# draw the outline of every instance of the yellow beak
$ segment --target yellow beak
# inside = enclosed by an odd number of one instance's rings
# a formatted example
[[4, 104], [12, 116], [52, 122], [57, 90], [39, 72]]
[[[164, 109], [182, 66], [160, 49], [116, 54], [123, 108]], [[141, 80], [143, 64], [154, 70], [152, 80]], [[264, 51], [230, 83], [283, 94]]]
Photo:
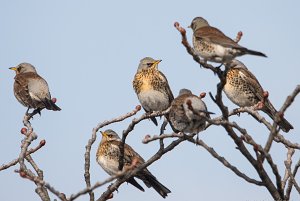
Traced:
[[154, 66], [155, 65], [159, 64], [162, 60], [157, 60], [154, 62]]
[[12, 70], [17, 71], [17, 68], [15, 67], [11, 67], [8, 69]]
[[101, 133], [103, 137], [107, 137], [107, 136], [106, 132], [99, 131], [101, 132], [99, 133]]

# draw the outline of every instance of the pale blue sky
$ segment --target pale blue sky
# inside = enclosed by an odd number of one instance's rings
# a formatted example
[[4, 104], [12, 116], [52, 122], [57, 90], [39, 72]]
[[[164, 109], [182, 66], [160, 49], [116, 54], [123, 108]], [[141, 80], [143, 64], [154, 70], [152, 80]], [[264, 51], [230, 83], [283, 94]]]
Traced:
[[[162, 60], [159, 67], [166, 76], [175, 96], [182, 87], [189, 88], [195, 93], [215, 91], [218, 80], [210, 71], [200, 69], [182, 45], [180, 35], [173, 26], [174, 21], [179, 21], [183, 27], [187, 27], [195, 16], [201, 16], [207, 19], [211, 25], [219, 28], [227, 35], [233, 38], [240, 29], [244, 34], [240, 44], [249, 48], [266, 53], [268, 58], [245, 56], [239, 59], [257, 76], [265, 90], [269, 91], [271, 101], [278, 109], [299, 82], [299, 62], [300, 54], [299, 1], [232, 1], [162, 1], [154, 0], [146, 2], [138, 1], [88, 1], [68, 0], [40, 1], [36, 0], [18, 1], [2, 1], [0, 3], [0, 73], [1, 121], [0, 164], [8, 162], [17, 157], [20, 151], [20, 142], [23, 137], [19, 131], [22, 127], [22, 119], [26, 109], [18, 103], [13, 94], [13, 82], [14, 72], [7, 69], [22, 62], [29, 62], [37, 68], [38, 73], [47, 80], [53, 97], [58, 99], [57, 103], [63, 110], [59, 112], [43, 111], [41, 117], [37, 116], [32, 120], [32, 124], [39, 137], [34, 146], [42, 139], [46, 139], [47, 145], [32, 156], [44, 172], [45, 180], [61, 191], [69, 195], [85, 187], [83, 166], [85, 147], [94, 127], [100, 122], [126, 113], [139, 104], [131, 83], [140, 59], [147, 56]], [[205, 200], [272, 200], [266, 189], [249, 184], [239, 178], [213, 158], [202, 148], [186, 142], [148, 168], [158, 179], [172, 191], [167, 200], [174, 201], [186, 199], [192, 201]], [[257, 178], [256, 174], [238, 151], [222, 128], [211, 128], [199, 135], [205, 142], [251, 177]], [[18, 166], [0, 172], [0, 200], [12, 201], [21, 200], [40, 200], [34, 191], [35, 186], [32, 182], [22, 179], [14, 171]], [[127, 142], [146, 159], [153, 155], [158, 147], [158, 142], [145, 145], [140, 142], [146, 134], [158, 134], [160, 129], [148, 121], [143, 121], [129, 136]], [[163, 200], [153, 189], [146, 189], [145, 194], [132, 186], [124, 184], [114, 196], [114, 200]], [[264, 144], [267, 137], [267, 130], [247, 115], [243, 114], [233, 119], [249, 130], [255, 140]], [[286, 137], [299, 143], [299, 120], [300, 102], [299, 96], [284, 116], [296, 127]], [[95, 153], [100, 139], [99, 135], [92, 149], [91, 170], [92, 183], [103, 180], [109, 176], [95, 162]], [[271, 151], [282, 173], [286, 152], [281, 145], [274, 144]], [[108, 126], [119, 133], [126, 128], [130, 120]], [[221, 113], [208, 96], [205, 100], [210, 112]], [[106, 186], [96, 189], [96, 197], [100, 197]], [[231, 109], [236, 107], [224, 96], [224, 101]], [[187, 30], [187, 36], [191, 42], [191, 30]], [[88, 200], [87, 195], [78, 200]], [[300, 198], [294, 194], [293, 200]]]

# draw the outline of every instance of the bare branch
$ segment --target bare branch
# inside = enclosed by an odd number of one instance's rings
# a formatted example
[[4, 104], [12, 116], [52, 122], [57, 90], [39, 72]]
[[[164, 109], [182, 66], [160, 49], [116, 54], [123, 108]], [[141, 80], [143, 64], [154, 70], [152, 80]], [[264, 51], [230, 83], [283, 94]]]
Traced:
[[[126, 114], [121, 116], [98, 124], [93, 130], [91, 139], [88, 140], [88, 144], [86, 146], [85, 158], [85, 162], [84, 167], [85, 171], [84, 175], [87, 188], [91, 188], [90, 175], [90, 171], [89, 173], [90, 167], [90, 154], [91, 148], [96, 139], [96, 134], [100, 128], [116, 122], [124, 121], [123, 120], [132, 116], [136, 114], [141, 108], [141, 106], [137, 105], [134, 110]], [[89, 191], [90, 201], [94, 201], [94, 193], [91, 191]]]
[[[50, 201], [50, 199], [47, 189], [45, 188], [40, 184], [36, 182], [35, 184], [37, 185], [36, 192], [41, 198], [44, 201]], [[34, 161], [30, 155], [28, 155], [27, 157], [26, 155], [26, 160], [29, 162], [36, 172], [40, 180], [43, 180], [43, 171], [40, 169], [39, 169], [37, 165]]]
[[294, 168], [293, 174], [290, 174], [290, 178], [288, 184], [288, 186], [286, 190], [286, 199], [289, 200], [290, 198], [291, 191], [293, 186], [295, 186], [295, 187], [299, 194], [300, 194], [300, 190], [298, 185], [295, 179], [295, 177], [300, 166], [300, 158]]
[[189, 141], [196, 144], [201, 146], [207, 151], [215, 158], [219, 161], [226, 167], [233, 171], [236, 175], [242, 178], [248, 182], [251, 183], [255, 184], [259, 186], [264, 186], [263, 182], [259, 181], [256, 180], [249, 177], [243, 173], [234, 166], [229, 163], [225, 158], [221, 156], [211, 147], [210, 147], [200, 139], [196, 140], [192, 138], [188, 138], [188, 142]]
[[36, 176], [33, 175], [35, 174], [28, 174], [29, 170], [26, 171], [26, 172], [19, 170], [15, 170], [15, 172], [20, 174], [21, 177], [28, 179], [43, 186], [49, 190], [51, 192], [63, 201], [67, 201], [65, 194], [60, 192], [57, 190], [52, 186], [48, 183]]
[[[34, 148], [32, 148], [27, 151], [25, 156], [27, 156], [37, 151], [44, 146], [46, 142], [45, 140], [41, 140], [38, 146]], [[4, 170], [11, 167], [15, 165], [19, 162], [19, 158], [17, 159], [15, 159], [8, 163], [1, 166], [0, 167], [0, 171]]]
[[101, 196], [97, 201], [103, 201], [113, 192], [118, 189], [119, 186], [123, 183], [129, 178], [133, 176], [138, 172], [147, 167], [157, 160], [161, 158], [164, 154], [170, 151], [176, 147], [179, 144], [185, 140], [181, 138], [174, 141], [164, 149], [159, 149], [158, 152], [147, 161], [143, 164], [139, 166], [126, 175], [119, 179], [111, 185], [108, 188]]
[[122, 170], [124, 163], [124, 159], [123, 161], [124, 155], [124, 145], [127, 137], [130, 132], [134, 129], [135, 125], [139, 123], [140, 122], [145, 119], [149, 119], [151, 117], [163, 116], [169, 112], [170, 108], [165, 109], [167, 110], [161, 111], [155, 111], [151, 113], [144, 113], [141, 117], [137, 118], [134, 118], [127, 128], [127, 129], [123, 131], [122, 138], [122, 143], [120, 144], [120, 148], [119, 165], [119, 170]]
[[291, 170], [292, 158], [292, 157], [295, 152], [295, 150], [291, 148], [288, 148], [287, 159], [284, 163], [285, 163], [286, 168], [284, 177], [282, 181], [282, 189], [285, 189], [286, 182], [287, 182], [290, 176], [288, 168], [289, 169]]

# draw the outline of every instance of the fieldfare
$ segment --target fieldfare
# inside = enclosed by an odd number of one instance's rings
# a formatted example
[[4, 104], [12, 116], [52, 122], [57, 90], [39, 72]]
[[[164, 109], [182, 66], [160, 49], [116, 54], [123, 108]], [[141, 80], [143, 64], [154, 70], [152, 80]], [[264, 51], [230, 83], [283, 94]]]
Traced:
[[171, 105], [169, 116], [169, 120], [172, 127], [178, 131], [187, 133], [196, 134], [205, 129], [206, 121], [205, 117], [209, 119], [212, 113], [207, 111], [206, 104], [197, 96], [192, 94], [191, 90], [185, 89], [181, 89], [178, 96], [174, 100]]
[[257, 51], [251, 50], [239, 45], [235, 41], [228, 37], [222, 32], [218, 29], [209, 25], [205, 19], [201, 17], [197, 17], [193, 19], [193, 20], [189, 28], [192, 28], [193, 32], [193, 45], [196, 52], [201, 57], [206, 61], [210, 61], [220, 63], [226, 63], [238, 56], [241, 56], [247, 54], [266, 57], [265, 54]]
[[[144, 57], [140, 62], [138, 67], [137, 72], [134, 77], [133, 83], [133, 87], [135, 91], [142, 106], [146, 112], [161, 111], [165, 110], [169, 107], [171, 103], [174, 98], [171, 90], [168, 83], [167, 79], [163, 73], [158, 70], [158, 65], [162, 60], [155, 60], [149, 57]], [[158, 125], [155, 117], [151, 118], [155, 125]]]
[[34, 66], [28, 63], [22, 63], [18, 65], [19, 66], [8, 68], [15, 71], [16, 73], [14, 85], [14, 94], [17, 100], [23, 105], [28, 108], [26, 114], [28, 114], [29, 109], [33, 108], [38, 113], [45, 108], [49, 110], [57, 111], [62, 110], [52, 101], [47, 82], [40, 76], [38, 75], [36, 70]]
[[[264, 96], [264, 91], [258, 80], [256, 78], [247, 68], [243, 63], [237, 60], [233, 60], [229, 69], [226, 75], [226, 83], [223, 89], [228, 98], [235, 104], [241, 107], [253, 106], [261, 102], [263, 103], [262, 111], [266, 113], [273, 121], [277, 112], [276, 110], [269, 100], [269, 99]], [[293, 129], [293, 127], [283, 116], [278, 124], [281, 129], [285, 132], [289, 132], [290, 129]]]
[[[102, 134], [102, 139], [99, 145], [96, 155], [96, 159], [99, 164], [109, 175], [113, 176], [119, 172], [119, 162], [120, 148], [121, 140], [117, 133], [110, 129], [100, 133]], [[131, 184], [140, 190], [144, 191], [143, 187], [136, 181], [134, 177], [135, 177], [143, 181], [148, 188], [153, 187], [163, 198], [167, 197], [167, 194], [171, 192], [170, 190], [158, 181], [154, 175], [152, 175], [150, 171], [146, 168], [140, 171], [133, 177], [126, 181]], [[144, 159], [128, 145], [124, 143], [124, 165], [123, 169], [130, 167], [134, 160], [137, 166], [145, 163]]]

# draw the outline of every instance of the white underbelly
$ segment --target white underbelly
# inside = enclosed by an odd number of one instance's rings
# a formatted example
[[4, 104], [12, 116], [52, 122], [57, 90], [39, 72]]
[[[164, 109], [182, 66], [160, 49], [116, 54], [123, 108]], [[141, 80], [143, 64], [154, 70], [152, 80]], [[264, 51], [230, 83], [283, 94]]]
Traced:
[[161, 111], [167, 109], [170, 105], [169, 98], [164, 94], [158, 91], [153, 90], [149, 90], [145, 92], [141, 92], [138, 96], [138, 98], [143, 107], [148, 111]]

